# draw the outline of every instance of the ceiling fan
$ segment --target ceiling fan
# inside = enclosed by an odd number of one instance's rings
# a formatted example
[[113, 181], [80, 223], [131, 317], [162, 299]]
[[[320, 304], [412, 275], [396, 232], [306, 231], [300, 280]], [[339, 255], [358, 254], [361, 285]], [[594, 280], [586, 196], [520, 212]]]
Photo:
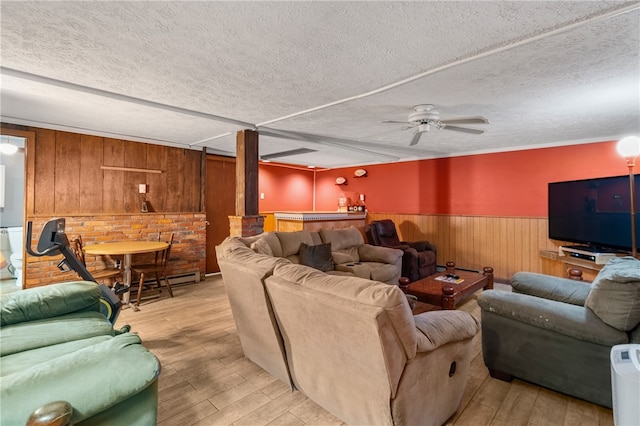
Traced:
[[417, 144], [423, 132], [429, 132], [432, 127], [439, 129], [450, 130], [474, 134], [483, 134], [483, 130], [469, 128], [456, 126], [455, 124], [487, 124], [490, 122], [485, 118], [480, 116], [468, 117], [463, 117], [451, 119], [441, 120], [439, 112], [433, 109], [435, 105], [429, 104], [414, 105], [414, 112], [408, 115], [408, 121], [402, 121], [386, 120], [382, 123], [398, 123], [408, 125], [402, 129], [404, 130], [417, 127], [408, 146], [413, 146]]

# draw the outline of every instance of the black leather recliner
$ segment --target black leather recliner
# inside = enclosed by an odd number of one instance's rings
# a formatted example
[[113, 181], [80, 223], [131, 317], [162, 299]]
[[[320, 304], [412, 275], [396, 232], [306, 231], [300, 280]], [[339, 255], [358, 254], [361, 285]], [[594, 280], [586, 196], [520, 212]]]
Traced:
[[437, 263], [437, 251], [436, 246], [427, 241], [409, 242], [400, 241], [393, 221], [386, 218], [385, 220], [373, 221], [365, 226], [364, 230], [368, 243], [372, 245], [389, 247], [403, 250], [402, 269], [402, 276], [407, 278], [412, 282], [436, 273]]

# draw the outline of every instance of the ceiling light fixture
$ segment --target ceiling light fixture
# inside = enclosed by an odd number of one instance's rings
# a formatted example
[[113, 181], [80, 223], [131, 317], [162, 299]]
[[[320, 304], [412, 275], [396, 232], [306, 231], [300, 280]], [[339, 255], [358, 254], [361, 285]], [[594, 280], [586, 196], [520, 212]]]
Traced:
[[12, 155], [14, 154], [18, 151], [18, 147], [17, 146], [12, 144], [7, 141], [0, 143], [0, 153], [8, 155]]

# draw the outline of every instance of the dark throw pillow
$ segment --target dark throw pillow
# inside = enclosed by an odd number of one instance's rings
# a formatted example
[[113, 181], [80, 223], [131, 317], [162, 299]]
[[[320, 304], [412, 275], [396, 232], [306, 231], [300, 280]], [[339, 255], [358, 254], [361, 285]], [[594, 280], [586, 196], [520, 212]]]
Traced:
[[316, 245], [308, 245], [304, 243], [300, 244], [299, 254], [300, 264], [314, 268], [324, 272], [330, 271], [334, 269], [334, 264], [331, 252], [331, 243], [328, 243]]

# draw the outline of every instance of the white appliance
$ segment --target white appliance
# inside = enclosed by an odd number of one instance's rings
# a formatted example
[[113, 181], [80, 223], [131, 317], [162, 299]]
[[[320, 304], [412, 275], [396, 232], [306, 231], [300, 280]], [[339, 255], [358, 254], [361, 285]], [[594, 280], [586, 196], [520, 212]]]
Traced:
[[640, 344], [627, 344], [613, 346], [610, 353], [611, 365], [612, 399], [613, 404], [614, 422], [615, 426], [636, 426], [640, 425]]
[[23, 248], [24, 244], [23, 227], [10, 227], [6, 228], [7, 234], [8, 232], [9, 243], [11, 250], [10, 260], [13, 270], [12, 272], [16, 279], [16, 286], [22, 287], [23, 257]]
[[575, 247], [567, 246], [559, 246], [559, 256], [567, 256], [581, 259], [586, 260], [593, 262], [598, 265], [604, 265], [610, 260], [616, 257], [618, 255], [615, 253], [601, 252], [591, 251], [584, 249], [580, 249]]
[[1, 269], [0, 270], [0, 280], [5, 279], [9, 279], [13, 278], [12, 270], [10, 260], [11, 253], [11, 249], [9, 241], [9, 237], [6, 228], [2, 228], [0, 231], [0, 250], [2, 254], [7, 262], [7, 266]]

